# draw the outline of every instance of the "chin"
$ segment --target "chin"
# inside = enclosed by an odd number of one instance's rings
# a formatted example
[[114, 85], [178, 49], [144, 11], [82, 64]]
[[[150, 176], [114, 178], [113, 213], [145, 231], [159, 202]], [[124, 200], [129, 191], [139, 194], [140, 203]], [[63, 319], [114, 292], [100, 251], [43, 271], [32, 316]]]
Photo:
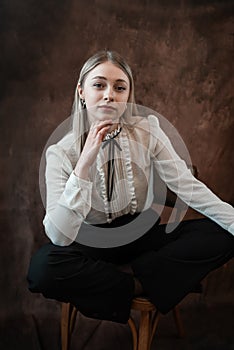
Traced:
[[114, 122], [118, 123], [119, 121], [119, 117], [113, 114], [108, 114], [108, 113], [106, 114], [102, 114], [102, 115], [97, 117], [97, 119], [102, 120], [100, 121], [111, 120]]

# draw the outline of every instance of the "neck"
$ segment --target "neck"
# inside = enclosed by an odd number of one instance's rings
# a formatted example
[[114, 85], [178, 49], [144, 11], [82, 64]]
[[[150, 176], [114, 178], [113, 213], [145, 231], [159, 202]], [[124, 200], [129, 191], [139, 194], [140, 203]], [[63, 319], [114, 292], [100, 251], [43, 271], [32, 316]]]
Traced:
[[119, 125], [119, 123], [116, 123], [114, 124], [110, 127], [109, 132], [113, 131], [117, 129]]

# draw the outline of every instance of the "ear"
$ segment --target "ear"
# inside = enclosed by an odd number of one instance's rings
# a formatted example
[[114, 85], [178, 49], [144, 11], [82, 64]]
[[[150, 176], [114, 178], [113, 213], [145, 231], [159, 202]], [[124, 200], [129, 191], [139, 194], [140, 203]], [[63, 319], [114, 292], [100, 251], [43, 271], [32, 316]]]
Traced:
[[84, 99], [84, 95], [83, 90], [81, 87], [81, 86], [79, 82], [77, 88], [79, 96], [81, 99]]

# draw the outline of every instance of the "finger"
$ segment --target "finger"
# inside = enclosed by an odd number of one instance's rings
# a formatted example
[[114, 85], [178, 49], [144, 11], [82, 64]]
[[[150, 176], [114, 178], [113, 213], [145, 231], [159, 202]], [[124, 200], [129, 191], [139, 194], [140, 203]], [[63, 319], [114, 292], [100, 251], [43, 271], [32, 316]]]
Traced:
[[106, 135], [109, 130], [109, 128], [111, 127], [107, 126], [105, 127], [104, 127], [100, 130], [98, 131], [97, 136], [100, 137], [101, 141], [103, 140], [103, 139]]
[[98, 132], [104, 128], [108, 130], [113, 124], [113, 122], [111, 121], [104, 121], [98, 124], [93, 124], [91, 127], [89, 132], [93, 134], [95, 136]]
[[106, 121], [101, 121], [95, 122], [91, 124], [90, 130], [99, 129], [103, 127], [108, 125], [112, 125], [113, 123], [113, 121], [111, 120], [104, 120]]

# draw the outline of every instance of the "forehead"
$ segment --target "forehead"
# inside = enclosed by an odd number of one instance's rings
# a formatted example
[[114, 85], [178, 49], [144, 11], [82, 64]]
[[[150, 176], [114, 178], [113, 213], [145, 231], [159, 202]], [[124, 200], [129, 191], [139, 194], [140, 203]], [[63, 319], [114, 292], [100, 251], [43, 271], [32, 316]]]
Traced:
[[107, 79], [112, 81], [123, 80], [128, 83], [129, 83], [129, 81], [128, 77], [124, 72], [124, 71], [111, 62], [109, 61], [102, 63], [97, 66], [91, 71], [88, 73], [87, 78], [88, 79], [93, 79], [96, 77], [103, 77]]

